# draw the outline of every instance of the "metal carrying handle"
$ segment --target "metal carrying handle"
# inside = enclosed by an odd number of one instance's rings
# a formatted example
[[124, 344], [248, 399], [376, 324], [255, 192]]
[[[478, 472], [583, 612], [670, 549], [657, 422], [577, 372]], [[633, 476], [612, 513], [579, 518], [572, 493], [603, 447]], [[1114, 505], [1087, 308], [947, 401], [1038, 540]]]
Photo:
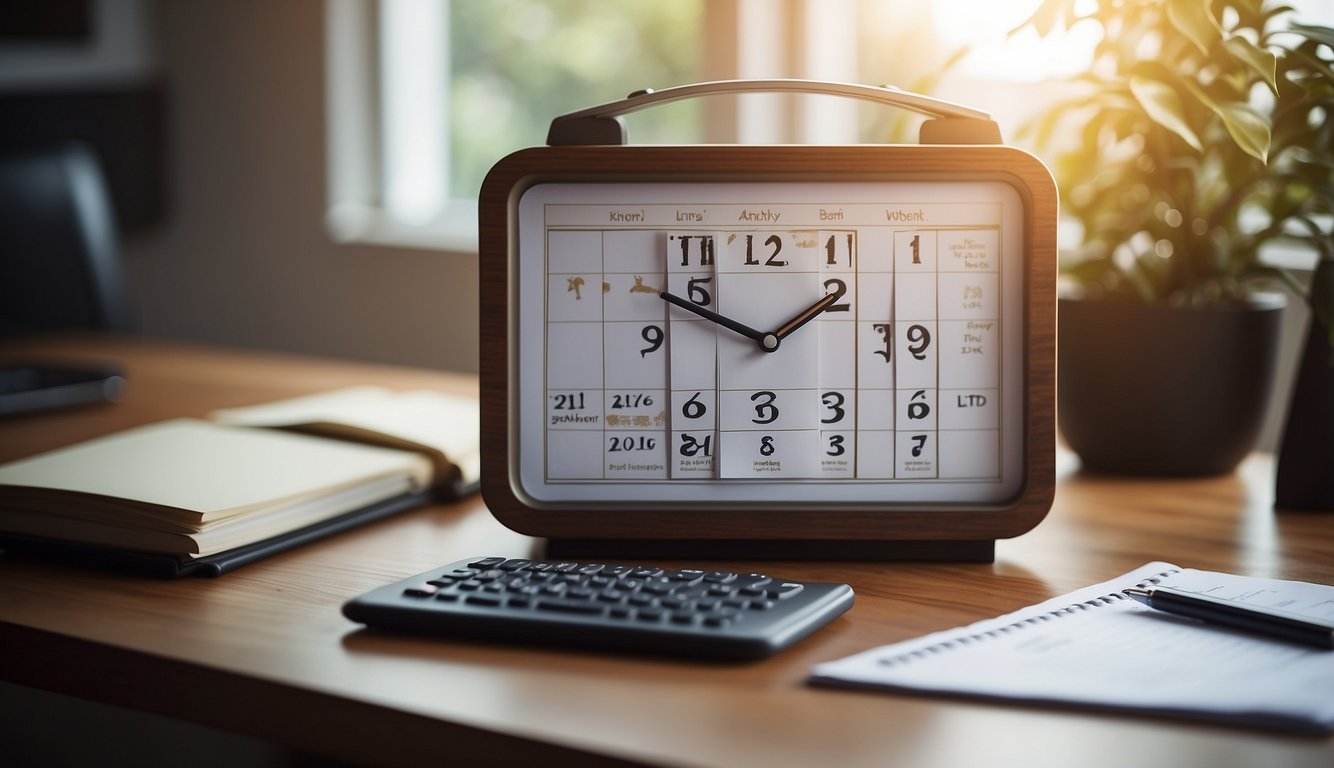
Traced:
[[648, 89], [630, 94], [626, 98], [558, 116], [551, 123], [547, 143], [552, 146], [628, 144], [626, 128], [621, 116], [655, 105], [700, 96], [768, 92], [779, 92], [843, 96], [903, 108], [932, 118], [922, 125], [920, 143], [961, 144], [1001, 144], [999, 128], [989, 113], [958, 104], [888, 86], [874, 86], [827, 81], [796, 79], [758, 79], [713, 81], [674, 87], [658, 91]]

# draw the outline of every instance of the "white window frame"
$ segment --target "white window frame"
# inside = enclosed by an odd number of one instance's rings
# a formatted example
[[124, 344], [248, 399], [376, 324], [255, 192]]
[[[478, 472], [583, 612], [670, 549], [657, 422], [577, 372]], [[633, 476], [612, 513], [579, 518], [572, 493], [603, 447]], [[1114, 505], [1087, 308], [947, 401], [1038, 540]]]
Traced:
[[[328, 201], [326, 228], [335, 241], [393, 245], [466, 253], [477, 251], [477, 201], [448, 196], [448, 106], [442, 103], [439, 110], [415, 110], [413, 121], [385, 119], [386, 109], [406, 110], [407, 106], [447, 94], [447, 5], [431, 0], [396, 0], [384, 14], [375, 0], [326, 0], [326, 66]], [[407, 29], [414, 46], [382, 46], [382, 37]], [[397, 74], [412, 66], [414, 77], [401, 79]], [[417, 22], [438, 21], [436, 28]], [[431, 35], [438, 36], [439, 45], [432, 45]], [[407, 217], [391, 211], [409, 210]]]
[[[391, 245], [459, 253], [477, 252], [477, 200], [448, 194], [448, 105], [423, 113], [420, 105], [448, 93], [447, 0], [326, 0], [326, 65], [328, 202], [325, 226], [334, 241]], [[844, 81], [856, 80], [855, 32], [858, 0], [708, 0], [704, 7], [705, 59], [702, 79], [797, 77]], [[835, 97], [764, 94], [729, 100], [708, 99], [704, 106], [705, 140], [726, 143], [856, 143], [856, 103]], [[412, 106], [412, 121], [395, 120], [389, 115], [402, 104]], [[400, 35], [393, 47], [381, 43], [389, 35]], [[402, 46], [405, 33], [416, 45]], [[615, 97], [591, 97], [590, 104]], [[407, 67], [411, 78], [396, 76]]]

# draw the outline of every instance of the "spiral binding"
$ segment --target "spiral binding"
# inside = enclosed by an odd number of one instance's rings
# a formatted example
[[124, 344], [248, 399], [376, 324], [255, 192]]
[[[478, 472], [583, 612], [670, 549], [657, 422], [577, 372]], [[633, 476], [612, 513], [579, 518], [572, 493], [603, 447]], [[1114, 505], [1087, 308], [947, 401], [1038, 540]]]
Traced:
[[[909, 663], [945, 651], [951, 650], [989, 639], [993, 639], [1027, 627], [1043, 623], [1079, 612], [1129, 599], [1123, 592], [1117, 592], [1067, 606], [987, 631], [958, 637], [909, 652], [877, 660], [880, 665], [888, 667]], [[1139, 581], [1135, 586], [1141, 588], [1157, 585], [1169, 576], [1180, 572], [1179, 569], [1170, 569]]]

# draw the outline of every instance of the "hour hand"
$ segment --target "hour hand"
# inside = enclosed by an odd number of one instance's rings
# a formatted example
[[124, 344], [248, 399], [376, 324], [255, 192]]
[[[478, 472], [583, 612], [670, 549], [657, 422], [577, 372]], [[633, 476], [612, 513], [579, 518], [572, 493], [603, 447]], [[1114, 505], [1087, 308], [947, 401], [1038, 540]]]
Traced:
[[780, 338], [776, 334], [763, 332], [732, 319], [719, 314], [664, 290], [659, 296], [664, 300], [679, 307], [733, 331], [756, 341], [764, 351], [772, 351], [777, 349]]

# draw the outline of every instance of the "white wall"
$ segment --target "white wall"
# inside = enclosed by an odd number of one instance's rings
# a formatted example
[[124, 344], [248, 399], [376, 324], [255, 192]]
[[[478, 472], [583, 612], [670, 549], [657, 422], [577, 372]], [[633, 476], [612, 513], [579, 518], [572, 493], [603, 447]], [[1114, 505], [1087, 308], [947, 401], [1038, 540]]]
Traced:
[[332, 243], [323, 226], [327, 196], [325, 159], [324, 4], [321, 0], [266, 2], [262, 0], [173, 0], [154, 4], [157, 43], [168, 92], [168, 212], [161, 227], [126, 242], [127, 281], [147, 335], [467, 371], [477, 370], [477, 256]]

